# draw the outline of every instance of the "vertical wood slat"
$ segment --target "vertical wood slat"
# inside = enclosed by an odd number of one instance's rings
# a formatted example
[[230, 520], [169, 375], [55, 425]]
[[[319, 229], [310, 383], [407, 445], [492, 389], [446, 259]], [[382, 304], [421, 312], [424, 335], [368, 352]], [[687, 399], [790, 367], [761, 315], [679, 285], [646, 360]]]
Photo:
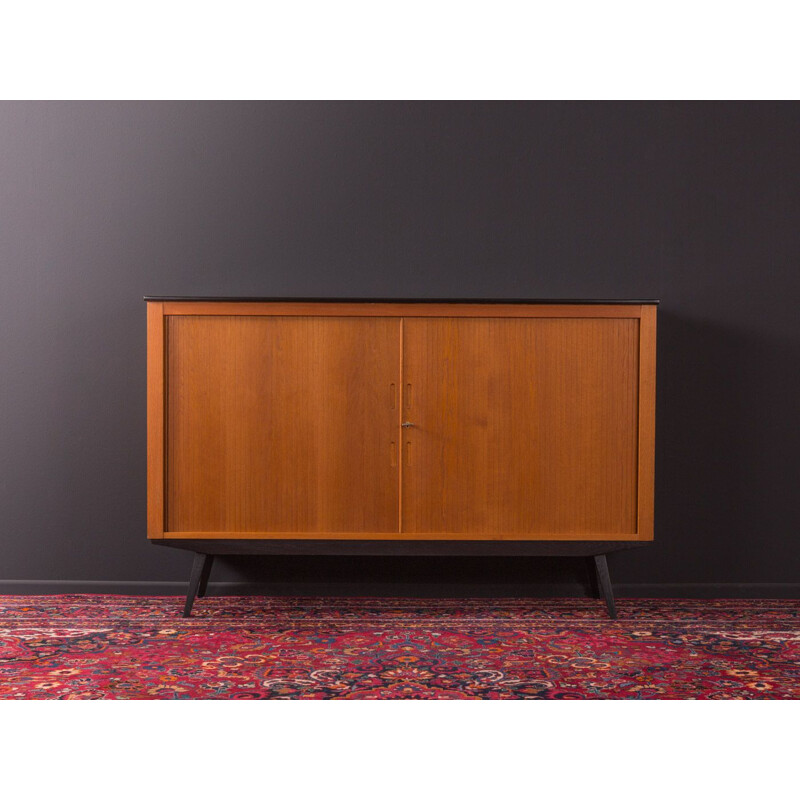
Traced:
[[164, 359], [165, 351], [163, 303], [149, 302], [147, 306], [147, 526], [148, 538], [163, 538], [165, 513], [164, 504], [165, 463], [164, 458], [165, 431], [164, 426], [165, 402], [165, 390]]
[[639, 431], [638, 454], [638, 522], [637, 529], [639, 541], [651, 541], [654, 537], [654, 481], [655, 459], [655, 406], [656, 374], [656, 305], [646, 305], [641, 307], [639, 346]]
[[398, 418], [397, 422], [398, 486], [398, 533], [403, 534], [403, 462], [405, 450], [404, 445], [404, 430], [402, 423], [404, 419], [405, 407], [404, 342], [404, 317], [399, 319], [399, 379], [397, 401]]

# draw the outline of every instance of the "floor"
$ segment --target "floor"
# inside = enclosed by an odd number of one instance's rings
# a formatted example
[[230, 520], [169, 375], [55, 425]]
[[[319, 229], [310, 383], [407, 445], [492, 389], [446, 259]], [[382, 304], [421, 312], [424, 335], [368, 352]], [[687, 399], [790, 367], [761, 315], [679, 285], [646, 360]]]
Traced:
[[331, 699], [615, 699], [619, 698], [800, 699], [800, 600], [677, 600], [619, 599], [617, 620], [609, 620], [600, 599], [455, 599], [215, 597], [198, 599], [192, 619], [181, 619], [182, 598], [98, 595], [0, 596], [0, 699]]

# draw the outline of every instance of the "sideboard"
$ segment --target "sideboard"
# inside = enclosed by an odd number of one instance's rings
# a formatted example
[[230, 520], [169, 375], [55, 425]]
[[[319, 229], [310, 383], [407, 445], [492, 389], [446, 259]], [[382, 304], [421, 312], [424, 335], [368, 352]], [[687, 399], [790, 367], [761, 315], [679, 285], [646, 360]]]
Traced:
[[587, 557], [612, 618], [616, 613], [605, 554], [653, 541], [656, 301], [402, 301], [235, 298], [147, 297], [147, 532], [152, 543], [187, 549], [196, 553], [183, 615], [190, 616], [195, 597], [204, 595], [215, 555], [238, 553], [568, 555]]

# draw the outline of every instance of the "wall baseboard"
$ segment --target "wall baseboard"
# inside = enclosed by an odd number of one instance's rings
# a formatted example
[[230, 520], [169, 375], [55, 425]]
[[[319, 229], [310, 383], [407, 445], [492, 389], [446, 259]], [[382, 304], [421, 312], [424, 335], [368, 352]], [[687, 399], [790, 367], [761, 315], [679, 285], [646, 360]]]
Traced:
[[[262, 584], [234, 582], [209, 583], [208, 592], [209, 596], [262, 595], [266, 596], [417, 597], [558, 597], [586, 596], [586, 588], [578, 583], [426, 584], [361, 582], [321, 583], [304, 582]], [[800, 599], [800, 583], [615, 583], [614, 587], [617, 597], [665, 598]], [[173, 581], [80, 581], [58, 580], [0, 580], [0, 595], [107, 594], [146, 596], [185, 595], [188, 583]]]

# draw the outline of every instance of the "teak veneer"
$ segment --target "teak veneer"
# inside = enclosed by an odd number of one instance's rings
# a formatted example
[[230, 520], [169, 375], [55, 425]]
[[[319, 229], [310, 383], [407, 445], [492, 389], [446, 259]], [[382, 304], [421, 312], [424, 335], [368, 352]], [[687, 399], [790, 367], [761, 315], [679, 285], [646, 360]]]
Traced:
[[214, 555], [230, 552], [398, 552], [573, 554], [592, 558], [612, 616], [614, 607], [604, 554], [653, 540], [653, 511], [656, 301], [550, 301], [510, 302], [148, 298], [148, 537], [155, 543], [193, 550], [197, 555], [184, 614], [189, 615], [195, 595], [204, 593]]

